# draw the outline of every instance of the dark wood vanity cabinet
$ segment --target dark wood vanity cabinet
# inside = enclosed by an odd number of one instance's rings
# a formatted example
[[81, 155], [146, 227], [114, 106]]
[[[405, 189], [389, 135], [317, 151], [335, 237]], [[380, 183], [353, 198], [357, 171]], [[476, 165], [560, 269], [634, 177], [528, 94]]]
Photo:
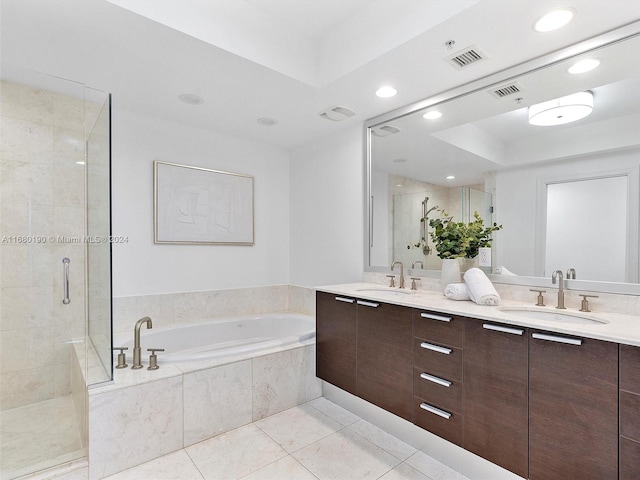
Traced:
[[464, 436], [464, 448], [524, 478], [528, 478], [528, 392], [529, 354], [527, 329], [474, 319], [467, 319], [465, 323], [464, 368], [464, 403], [465, 407]]
[[357, 383], [356, 392], [359, 397], [407, 420], [412, 421], [412, 405], [413, 395], [411, 363], [412, 359], [412, 329], [411, 308], [377, 302], [357, 300]]
[[463, 365], [464, 319], [460, 317], [428, 311], [413, 310], [413, 349], [414, 391], [413, 420], [415, 424], [459, 446], [463, 446], [463, 390]]
[[619, 480], [635, 480], [640, 479], [640, 347], [620, 345], [620, 377], [619, 418], [620, 424], [619, 453], [620, 457], [619, 466]]
[[357, 330], [356, 317], [356, 299], [317, 291], [316, 296], [316, 376], [352, 394], [356, 395], [356, 334]]
[[618, 344], [585, 338], [569, 337], [555, 333], [531, 330], [529, 339], [530, 355], [529, 384], [529, 479], [534, 480], [565, 480], [570, 479], [591, 480], [618, 479]]
[[316, 376], [340, 388], [403, 418], [411, 421], [413, 393], [412, 380], [412, 328], [410, 308], [321, 292], [316, 293]]

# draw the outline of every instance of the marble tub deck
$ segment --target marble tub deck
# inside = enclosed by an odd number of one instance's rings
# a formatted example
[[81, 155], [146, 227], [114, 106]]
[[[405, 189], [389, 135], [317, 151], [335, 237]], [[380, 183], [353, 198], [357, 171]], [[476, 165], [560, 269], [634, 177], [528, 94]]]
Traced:
[[[325, 480], [350, 480], [369, 479], [392, 480], [470, 480], [464, 476], [328, 400], [322, 397], [270, 416], [108, 477], [107, 480], [235, 480], [239, 479], [254, 480]], [[86, 480], [87, 468], [70, 473], [55, 480]]]

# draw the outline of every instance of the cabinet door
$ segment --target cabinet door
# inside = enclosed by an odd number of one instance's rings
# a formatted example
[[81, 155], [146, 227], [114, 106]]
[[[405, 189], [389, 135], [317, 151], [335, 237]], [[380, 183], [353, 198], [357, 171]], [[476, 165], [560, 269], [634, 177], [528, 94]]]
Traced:
[[640, 478], [640, 348], [627, 345], [620, 345], [620, 450], [620, 480], [636, 480]]
[[404, 307], [382, 303], [357, 300], [357, 395], [378, 406], [407, 420], [411, 420], [413, 392], [412, 383], [412, 334], [411, 309]]
[[464, 448], [525, 478], [528, 478], [528, 341], [526, 329], [468, 318], [465, 325], [464, 362], [464, 400], [465, 410], [464, 433]]
[[356, 394], [356, 306], [355, 299], [321, 292], [317, 292], [316, 297], [316, 376], [352, 394]]
[[532, 332], [530, 339], [530, 460], [529, 471], [531, 480], [565, 480], [570, 479], [591, 480], [618, 479], [618, 344], [590, 339], [571, 338], [548, 332]]

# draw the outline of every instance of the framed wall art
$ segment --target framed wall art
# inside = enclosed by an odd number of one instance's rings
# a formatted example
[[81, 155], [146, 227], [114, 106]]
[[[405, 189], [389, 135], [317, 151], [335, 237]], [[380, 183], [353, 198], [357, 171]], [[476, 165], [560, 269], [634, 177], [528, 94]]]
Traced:
[[160, 244], [191, 244], [254, 245], [254, 177], [246, 175], [172, 163], [154, 161], [154, 242]]

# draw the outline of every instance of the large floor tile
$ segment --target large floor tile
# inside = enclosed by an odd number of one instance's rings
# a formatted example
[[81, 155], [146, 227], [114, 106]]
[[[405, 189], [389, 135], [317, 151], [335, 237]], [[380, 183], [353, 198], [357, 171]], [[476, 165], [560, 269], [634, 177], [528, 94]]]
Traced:
[[436, 460], [423, 452], [417, 452], [406, 460], [406, 463], [410, 466], [418, 470], [433, 480], [469, 480], [467, 477]]
[[317, 477], [291, 456], [287, 456], [242, 478], [242, 480], [317, 480]]
[[323, 397], [320, 397], [307, 403], [321, 412], [327, 415], [343, 425], [347, 426], [362, 420], [358, 416], [339, 406]]
[[251, 424], [226, 433], [200, 443], [191, 446], [185, 449], [206, 480], [234, 480], [253, 472], [282, 458], [287, 456], [287, 452], [255, 425]]
[[271, 416], [254, 423], [259, 427], [286, 450], [290, 453], [294, 452], [341, 429], [342, 425], [314, 408], [306, 404], [291, 408], [278, 414]]
[[400, 460], [375, 445], [356, 433], [342, 430], [291, 454], [321, 480], [349, 480], [376, 479], [385, 474], [399, 464]]
[[105, 478], [111, 480], [145, 480], [149, 479], [158, 480], [204, 480], [202, 476], [190, 458], [183, 449], [178, 451]]
[[417, 449], [403, 442], [392, 435], [366, 421], [362, 420], [346, 428], [347, 430], [358, 434], [399, 459], [403, 461], [418, 451]]
[[415, 469], [405, 463], [402, 463], [396, 467], [392, 470], [380, 478], [379, 480], [433, 480], [427, 476]]

